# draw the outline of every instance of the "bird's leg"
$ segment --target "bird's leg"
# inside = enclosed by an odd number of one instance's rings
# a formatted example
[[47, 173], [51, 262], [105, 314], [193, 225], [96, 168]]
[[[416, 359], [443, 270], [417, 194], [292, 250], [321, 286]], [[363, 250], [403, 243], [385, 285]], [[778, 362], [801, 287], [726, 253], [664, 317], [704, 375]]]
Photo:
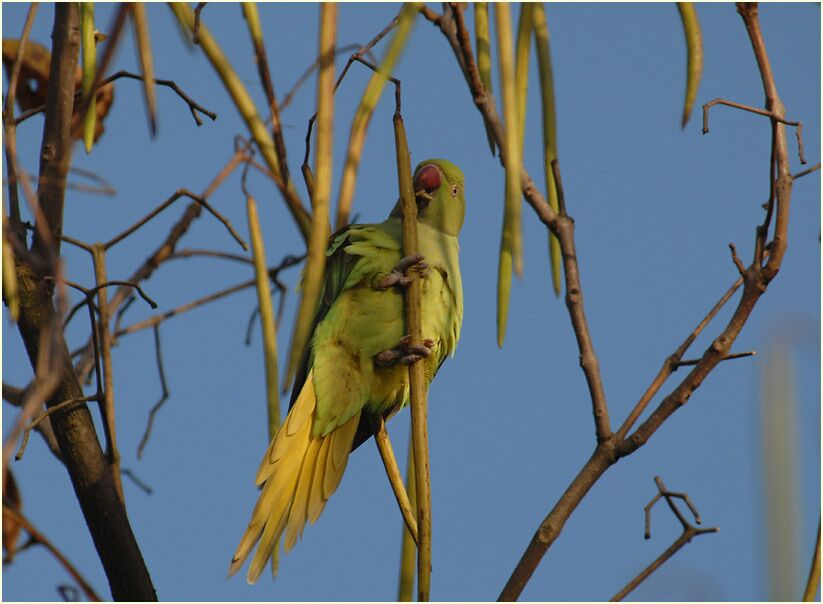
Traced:
[[393, 268], [391, 272], [378, 279], [374, 284], [375, 288], [382, 290], [388, 289], [394, 286], [399, 286], [403, 287], [408, 286], [411, 282], [411, 278], [406, 276], [406, 271], [410, 270], [416, 270], [423, 279], [428, 274], [429, 266], [425, 261], [423, 255], [417, 254], [403, 257]]
[[400, 339], [400, 343], [397, 347], [383, 351], [374, 356], [374, 360], [375, 364], [381, 367], [393, 367], [398, 364], [405, 365], [410, 365], [422, 359], [430, 356], [435, 343], [432, 339], [424, 339], [421, 344], [415, 345], [411, 344], [411, 336], [407, 335]]

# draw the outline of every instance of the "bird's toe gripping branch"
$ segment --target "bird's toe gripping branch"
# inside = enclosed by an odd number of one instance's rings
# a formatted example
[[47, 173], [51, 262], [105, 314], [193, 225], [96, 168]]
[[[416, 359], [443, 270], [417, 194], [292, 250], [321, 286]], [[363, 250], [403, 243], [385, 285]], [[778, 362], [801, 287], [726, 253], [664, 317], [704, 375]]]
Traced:
[[424, 339], [421, 344], [412, 344], [410, 335], [405, 335], [400, 341], [397, 347], [383, 351], [374, 356], [374, 360], [375, 364], [381, 367], [393, 367], [398, 364], [405, 365], [410, 365], [422, 359], [430, 356], [435, 343], [433, 339]]
[[425, 261], [423, 256], [419, 254], [403, 257], [394, 267], [391, 272], [385, 275], [375, 283], [375, 288], [383, 290], [388, 289], [394, 286], [407, 287], [411, 282], [411, 277], [406, 276], [407, 270], [414, 270], [418, 272], [421, 278], [425, 278], [428, 274], [429, 270], [429, 266]]

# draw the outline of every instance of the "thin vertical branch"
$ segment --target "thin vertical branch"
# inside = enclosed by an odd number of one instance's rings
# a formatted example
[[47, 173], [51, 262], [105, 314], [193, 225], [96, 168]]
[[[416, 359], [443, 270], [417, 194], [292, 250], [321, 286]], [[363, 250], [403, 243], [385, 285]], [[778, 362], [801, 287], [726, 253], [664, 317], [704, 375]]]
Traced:
[[[398, 586], [398, 601], [404, 602], [412, 601], [415, 575], [416, 542], [405, 523], [403, 524], [399, 579]], [[408, 445], [406, 477], [406, 489], [412, 510], [416, 515], [416, 492], [413, 449], [413, 438], [410, 430]]]
[[263, 239], [260, 227], [256, 203], [252, 195], [247, 195], [247, 212], [255, 274], [261, 328], [264, 347], [264, 355], [266, 380], [268, 437], [270, 441], [275, 435], [280, 425], [277, 340], [277, 331], [271, 299], [271, 291]]
[[107, 287], [100, 286], [108, 282], [106, 268], [104, 244], [93, 244], [93, 260], [97, 290], [99, 314], [100, 350], [103, 368], [103, 402], [102, 406], [106, 444], [106, 454], [111, 470], [113, 479], [121, 501], [124, 501], [120, 470], [120, 456], [116, 438], [113, 374], [113, 370], [111, 354], [112, 348], [112, 336], [110, 328], [110, 317], [108, 301]]
[[[169, 397], [169, 391], [167, 383], [163, 361], [160, 336], [160, 326], [156, 323], [153, 327], [153, 331], [155, 350], [155, 357], [161, 389], [161, 395], [157, 402], [150, 408], [148, 416], [146, 428], [137, 448], [137, 458], [141, 459], [153, 429], [154, 421], [156, 415]], [[122, 473], [127, 475], [127, 470], [123, 468]]]
[[286, 378], [283, 382], [284, 392], [292, 381], [309, 339], [313, 319], [322, 287], [326, 263], [326, 249], [330, 232], [329, 217], [329, 199], [331, 194], [333, 144], [334, 74], [337, 5], [332, 3], [321, 4], [320, 44], [319, 53], [321, 60], [317, 82], [317, 140], [315, 154], [315, 165], [314, 194], [312, 198], [313, 213], [309, 235], [307, 256], [302, 293], [290, 349]]
[[589, 389], [595, 426], [595, 435], [598, 443], [604, 442], [612, 435], [607, 402], [598, 359], [594, 346], [586, 316], [574, 235], [574, 221], [568, 216], [558, 160], [554, 159], [551, 164], [554, 184], [555, 184], [559, 211], [556, 224], [566, 282], [566, 293], [565, 300], [580, 352], [579, 360]]
[[[427, 422], [427, 391], [423, 363], [413, 363], [408, 367], [410, 390], [416, 488], [418, 501], [418, 601], [428, 601], [430, 597], [431, 557], [431, 502], [429, 456]], [[403, 121], [398, 109], [393, 118], [395, 135], [398, 177], [402, 210], [403, 253], [406, 257], [416, 255], [419, 248], [417, 230], [417, 208], [413, 188], [409, 153]], [[422, 333], [421, 284], [418, 275], [413, 275], [405, 292], [406, 308], [406, 324], [411, 346], [422, 344]]]
[[281, 172], [280, 176], [284, 183], [290, 180], [285, 143], [283, 138], [280, 114], [280, 109], [276, 100], [265, 48], [263, 34], [256, 3], [252, 2], [243, 2], [241, 6], [243, 14], [247, 24], [252, 41], [258, 72], [271, 112], [272, 134]]
[[390, 440], [387, 433], [382, 415], [369, 413], [369, 419], [376, 444], [393, 491], [408, 531], [411, 535], [415, 544], [418, 542], [417, 522], [410, 498], [405, 489]]

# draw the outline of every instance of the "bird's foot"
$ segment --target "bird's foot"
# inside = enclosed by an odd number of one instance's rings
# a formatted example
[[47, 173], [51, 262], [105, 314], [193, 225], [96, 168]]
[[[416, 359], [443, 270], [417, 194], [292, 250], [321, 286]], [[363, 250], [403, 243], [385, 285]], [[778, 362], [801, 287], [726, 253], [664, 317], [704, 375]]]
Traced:
[[405, 365], [410, 365], [422, 359], [430, 356], [435, 343], [432, 339], [424, 339], [421, 344], [411, 344], [411, 337], [407, 335], [400, 339], [400, 343], [397, 347], [383, 351], [374, 356], [374, 360], [375, 364], [381, 367], [393, 367], [398, 364]]
[[376, 288], [382, 290], [388, 289], [394, 286], [399, 286], [404, 287], [410, 285], [412, 278], [405, 275], [408, 270], [413, 270], [417, 271], [421, 278], [425, 278], [429, 270], [429, 266], [425, 261], [423, 256], [419, 254], [404, 257], [394, 266], [391, 272], [385, 275], [374, 284]]

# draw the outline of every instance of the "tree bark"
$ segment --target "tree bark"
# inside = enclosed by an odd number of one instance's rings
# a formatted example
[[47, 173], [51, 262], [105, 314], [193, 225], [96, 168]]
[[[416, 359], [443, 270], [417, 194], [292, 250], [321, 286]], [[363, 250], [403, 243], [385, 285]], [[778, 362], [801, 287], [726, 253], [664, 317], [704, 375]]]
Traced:
[[[38, 194], [39, 208], [30, 259], [16, 258], [21, 307], [18, 327], [32, 365], [36, 369], [41, 346], [50, 346], [51, 369], [59, 375], [58, 385], [46, 402], [47, 407], [53, 407], [64, 401], [83, 396], [82, 386], [75, 372], [53, 303], [57, 262], [62, 225], [65, 188], [72, 144], [70, 125], [74, 100], [77, 58], [80, 41], [78, 4], [58, 2], [55, 6], [51, 68], [41, 155]], [[114, 600], [148, 601], [156, 599], [156, 594], [98, 439], [89, 409], [84, 402], [55, 411], [50, 417], [61, 452], [79, 503], [110, 585]]]

